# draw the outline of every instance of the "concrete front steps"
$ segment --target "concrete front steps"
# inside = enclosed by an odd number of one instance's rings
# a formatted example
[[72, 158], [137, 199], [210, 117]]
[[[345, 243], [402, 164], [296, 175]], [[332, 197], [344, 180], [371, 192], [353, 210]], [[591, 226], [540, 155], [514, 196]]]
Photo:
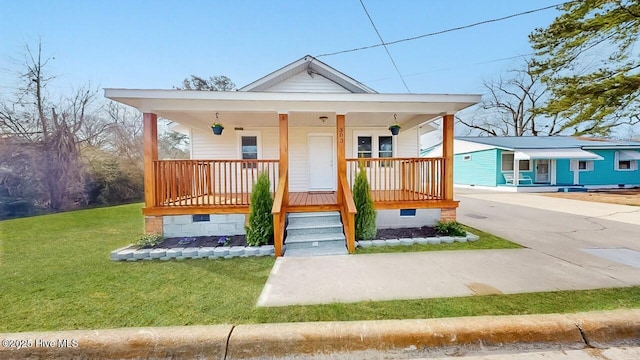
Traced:
[[345, 237], [339, 212], [311, 212], [307, 213], [290, 213], [288, 216], [287, 234], [284, 243], [284, 256], [315, 256], [338, 255], [348, 254], [346, 246]]

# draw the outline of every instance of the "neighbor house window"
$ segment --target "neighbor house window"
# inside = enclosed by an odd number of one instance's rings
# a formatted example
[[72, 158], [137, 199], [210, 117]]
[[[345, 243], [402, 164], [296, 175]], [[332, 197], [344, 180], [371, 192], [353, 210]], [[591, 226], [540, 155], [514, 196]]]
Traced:
[[578, 160], [578, 170], [581, 171], [593, 171], [593, 165], [594, 167], [593, 161], [580, 160], [579, 162]]
[[638, 170], [638, 161], [634, 160], [635, 156], [629, 156], [628, 152], [622, 151], [620, 152], [616, 152], [615, 155], [614, 169], [617, 171], [631, 171]]
[[[243, 160], [254, 160], [258, 159], [258, 145], [257, 136], [241, 136], [241, 155]], [[242, 168], [256, 168], [257, 163], [244, 163]]]
[[631, 170], [631, 160], [619, 160], [618, 163], [618, 170]]
[[[502, 153], [501, 168], [503, 172], [508, 171], [514, 171], [514, 153]], [[519, 171], [531, 171], [531, 160], [519, 160]]]

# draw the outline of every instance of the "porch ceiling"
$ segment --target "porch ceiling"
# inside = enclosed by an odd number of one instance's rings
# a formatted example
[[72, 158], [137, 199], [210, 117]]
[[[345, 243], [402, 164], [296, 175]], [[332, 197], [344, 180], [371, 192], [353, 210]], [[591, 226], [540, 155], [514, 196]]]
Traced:
[[[215, 114], [218, 113], [218, 120], [226, 125], [243, 127], [260, 126], [278, 126], [278, 113], [289, 113], [290, 126], [335, 126], [335, 114], [346, 114], [347, 126], [388, 126], [396, 120], [406, 129], [421, 125], [445, 114], [453, 114], [480, 101], [480, 95], [389, 94], [297, 93], [242, 92], [163, 90], [105, 89], [105, 97], [136, 108], [140, 111], [153, 113], [178, 123], [198, 128], [207, 128], [215, 119]], [[320, 115], [329, 117], [324, 123], [320, 119]], [[396, 113], [397, 119], [393, 120]]]

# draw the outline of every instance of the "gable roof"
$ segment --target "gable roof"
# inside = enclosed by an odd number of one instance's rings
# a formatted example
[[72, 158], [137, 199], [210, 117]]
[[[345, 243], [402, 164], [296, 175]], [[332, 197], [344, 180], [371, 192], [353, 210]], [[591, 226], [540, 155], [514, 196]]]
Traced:
[[287, 65], [237, 90], [240, 91], [267, 91], [277, 85], [299, 74], [306, 73], [311, 77], [316, 76], [320, 76], [338, 85], [351, 93], [377, 93], [376, 91], [359, 82], [343, 73], [309, 55], [302, 58]]
[[486, 145], [493, 147], [513, 150], [518, 149], [550, 149], [573, 148], [596, 149], [633, 148], [640, 148], [640, 142], [628, 141], [622, 141], [579, 137], [551, 136], [525, 136], [521, 137], [512, 136], [508, 137], [457, 137], [455, 139], [470, 142]]

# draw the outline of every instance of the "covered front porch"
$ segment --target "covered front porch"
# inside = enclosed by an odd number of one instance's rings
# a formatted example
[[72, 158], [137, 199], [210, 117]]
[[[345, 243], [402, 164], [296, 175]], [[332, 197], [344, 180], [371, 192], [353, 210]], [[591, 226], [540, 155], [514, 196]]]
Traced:
[[[145, 206], [146, 232], [162, 230], [162, 216], [209, 214], [240, 214], [249, 212], [251, 190], [261, 171], [268, 174], [274, 199], [272, 212], [274, 219], [274, 244], [277, 255], [281, 254], [287, 213], [335, 210], [341, 214], [348, 251], [353, 253], [355, 246], [354, 216], [356, 211], [352, 193], [353, 182], [359, 168], [366, 172], [376, 209], [442, 209], [443, 218], [454, 219], [457, 202], [453, 200], [453, 113], [476, 102], [476, 96], [457, 95], [321, 94], [299, 94], [224, 92], [120, 90], [107, 89], [107, 97], [135, 106], [144, 112]], [[192, 145], [192, 160], [158, 160], [157, 135], [157, 120], [159, 116], [171, 119], [189, 129], [190, 134], [204, 141]], [[442, 120], [444, 156], [436, 158], [419, 158], [419, 127], [438, 119]], [[236, 152], [224, 144], [236, 144], [243, 135], [261, 133], [256, 143], [264, 149], [256, 153], [254, 158], [244, 158], [243, 149]], [[310, 153], [325, 141], [321, 159], [329, 164], [320, 173], [325, 179], [321, 186], [312, 182], [319, 177], [313, 171], [322, 165]], [[209, 154], [237, 154], [235, 158], [201, 158], [206, 152], [196, 154], [194, 148], [205, 142], [210, 149]], [[225, 120], [225, 132], [221, 137], [211, 134], [210, 126], [214, 115]], [[395, 120], [401, 124], [405, 140], [392, 139], [386, 127]], [[379, 149], [361, 150], [355, 142], [367, 137]], [[393, 150], [384, 153], [382, 144], [392, 144]]]
[[503, 172], [505, 183], [499, 185], [506, 186], [511, 186], [519, 188], [534, 188], [547, 187], [551, 189], [561, 187], [573, 186], [580, 187], [580, 172], [593, 169], [593, 161], [604, 160], [601, 156], [591, 152], [576, 148], [552, 148], [550, 149], [517, 149], [513, 154], [513, 172]]

